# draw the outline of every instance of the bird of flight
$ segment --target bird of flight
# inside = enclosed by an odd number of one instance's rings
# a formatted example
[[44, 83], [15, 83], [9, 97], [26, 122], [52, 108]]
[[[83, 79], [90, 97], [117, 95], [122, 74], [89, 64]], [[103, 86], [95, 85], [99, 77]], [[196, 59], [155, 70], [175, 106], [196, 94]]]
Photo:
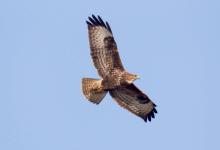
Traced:
[[136, 87], [133, 82], [140, 77], [139, 76], [128, 72], [125, 70], [120, 59], [116, 43], [114, 39], [112, 31], [108, 22], [103, 21], [100, 16], [96, 16], [92, 15], [86, 22], [88, 26], [89, 40], [91, 52], [91, 56], [95, 67], [100, 75], [101, 79], [82, 78], [82, 87], [83, 93], [88, 100], [96, 104], [99, 104], [108, 92], [117, 103], [124, 108], [136, 115], [142, 118], [145, 122], [149, 121], [155, 117], [154, 113], [157, 113], [156, 106], [148, 97], [148, 96]]

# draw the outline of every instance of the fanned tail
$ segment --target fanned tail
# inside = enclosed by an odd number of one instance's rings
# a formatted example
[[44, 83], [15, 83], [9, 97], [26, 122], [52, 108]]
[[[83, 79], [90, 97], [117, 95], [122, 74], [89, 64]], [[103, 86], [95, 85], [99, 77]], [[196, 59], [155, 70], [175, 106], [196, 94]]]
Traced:
[[108, 92], [103, 90], [101, 85], [102, 81], [103, 80], [98, 79], [86, 78], [82, 78], [82, 87], [83, 93], [87, 99], [91, 102], [96, 103], [94, 104], [99, 104], [105, 96], [107, 93]]

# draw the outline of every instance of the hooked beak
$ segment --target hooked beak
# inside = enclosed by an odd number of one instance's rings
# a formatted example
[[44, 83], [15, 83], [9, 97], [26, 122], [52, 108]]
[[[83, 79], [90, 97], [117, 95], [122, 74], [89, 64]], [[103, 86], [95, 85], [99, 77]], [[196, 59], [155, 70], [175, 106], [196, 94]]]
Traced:
[[140, 76], [138, 75], [137, 74], [136, 79], [140, 79]]

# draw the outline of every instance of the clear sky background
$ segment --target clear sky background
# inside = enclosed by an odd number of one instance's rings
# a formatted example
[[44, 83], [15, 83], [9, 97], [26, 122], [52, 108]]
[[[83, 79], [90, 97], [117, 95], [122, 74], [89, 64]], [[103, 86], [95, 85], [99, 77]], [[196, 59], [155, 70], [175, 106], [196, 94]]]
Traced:
[[[0, 1], [0, 110], [0, 150], [104, 150], [121, 149], [130, 150], [135, 149], [148, 150], [216, 150], [220, 149], [220, 123], [219, 118], [220, 90], [220, 0], [161, 0], [153, 1], [148, 0], [124, 1], [112, 0], [108, 1], [96, 0], [87, 1], [83, 0], [38, 0], [34, 1], [22, 0]], [[158, 105], [158, 113], [151, 123], [147, 123], [120, 107], [116, 103], [109, 95], [97, 106], [88, 102], [81, 93], [81, 77], [87, 77], [98, 78], [97, 72], [91, 62], [87, 31], [86, 18], [92, 14], [97, 14], [110, 23], [119, 49], [122, 61], [127, 70], [140, 75], [141, 79], [135, 82], [138, 87], [148, 94], [151, 99]]]

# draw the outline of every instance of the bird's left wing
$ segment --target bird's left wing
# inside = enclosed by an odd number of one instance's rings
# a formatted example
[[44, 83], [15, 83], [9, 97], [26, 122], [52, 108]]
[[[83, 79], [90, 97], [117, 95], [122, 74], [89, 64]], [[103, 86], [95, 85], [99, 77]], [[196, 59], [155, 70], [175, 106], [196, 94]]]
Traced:
[[134, 84], [131, 84], [125, 87], [120, 87], [114, 90], [110, 91], [110, 95], [115, 99], [118, 104], [123, 107], [129, 111], [142, 118], [146, 123], [148, 119], [150, 121], [152, 120], [150, 119], [155, 117], [154, 113], [157, 113], [156, 106], [148, 97], [147, 95], [146, 95], [137, 88]]
[[111, 70], [116, 68], [122, 70], [124, 70], [123, 66], [121, 62], [116, 43], [113, 36], [112, 31], [107, 21], [105, 24], [104, 22], [99, 15], [97, 18], [96, 16], [92, 15], [92, 17], [89, 17], [87, 22], [88, 26], [89, 34], [89, 39], [91, 51], [91, 55], [95, 66], [98, 71], [99, 75], [104, 78], [104, 77], [108, 76]]

